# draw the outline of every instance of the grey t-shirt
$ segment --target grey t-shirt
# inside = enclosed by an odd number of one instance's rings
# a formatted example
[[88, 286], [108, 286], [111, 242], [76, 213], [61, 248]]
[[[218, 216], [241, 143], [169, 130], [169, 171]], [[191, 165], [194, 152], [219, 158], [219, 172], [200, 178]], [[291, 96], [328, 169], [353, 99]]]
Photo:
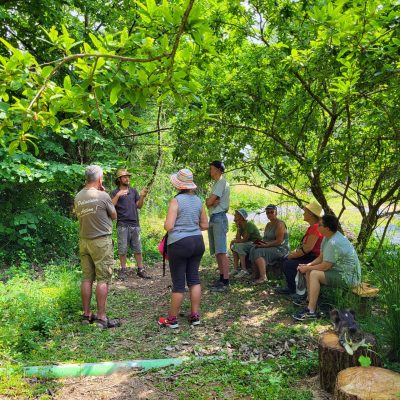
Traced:
[[90, 189], [84, 188], [76, 195], [74, 202], [74, 208], [80, 224], [80, 238], [93, 239], [102, 236], [112, 234], [112, 222], [111, 215], [115, 212], [115, 208], [111, 201], [110, 197], [106, 192], [91, 188]]
[[359, 260], [356, 252], [353, 246], [345, 236], [339, 232], [337, 232], [329, 238], [324, 237], [321, 244], [321, 251], [323, 254], [323, 261], [327, 261], [333, 264], [331, 268], [332, 271], [336, 271], [340, 273], [342, 277], [348, 285], [354, 286], [360, 283], [361, 279], [361, 270]]
[[215, 214], [221, 212], [226, 212], [229, 210], [230, 200], [230, 188], [228, 183], [222, 175], [219, 180], [215, 182], [212, 188], [211, 193], [219, 198], [220, 202], [217, 206], [213, 207], [213, 206], [209, 207], [209, 211], [210, 215]]

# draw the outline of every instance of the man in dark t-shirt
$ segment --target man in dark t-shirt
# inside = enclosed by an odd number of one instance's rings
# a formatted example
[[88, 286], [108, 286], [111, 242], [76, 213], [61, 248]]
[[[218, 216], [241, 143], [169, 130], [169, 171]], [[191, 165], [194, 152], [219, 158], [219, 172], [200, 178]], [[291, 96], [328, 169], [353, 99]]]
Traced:
[[124, 280], [126, 276], [127, 251], [129, 246], [131, 247], [138, 267], [137, 275], [142, 278], [147, 279], [152, 279], [145, 272], [143, 267], [142, 252], [140, 236], [140, 228], [138, 210], [143, 206], [144, 200], [148, 192], [147, 188], [142, 189], [140, 193], [134, 188], [129, 187], [130, 179], [131, 174], [125, 169], [117, 170], [116, 183], [119, 187], [111, 193], [111, 198], [117, 212], [117, 223], [118, 251], [121, 267], [119, 274], [119, 279]]

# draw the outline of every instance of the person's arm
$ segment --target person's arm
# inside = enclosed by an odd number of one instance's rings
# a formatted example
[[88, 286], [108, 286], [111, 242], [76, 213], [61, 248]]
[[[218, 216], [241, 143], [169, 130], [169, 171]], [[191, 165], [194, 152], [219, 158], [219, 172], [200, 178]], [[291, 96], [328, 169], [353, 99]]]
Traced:
[[316, 235], [307, 235], [307, 239], [306, 243], [303, 242], [302, 246], [293, 251], [288, 255], [288, 259], [293, 259], [301, 257], [311, 252], [318, 240], [318, 236]]
[[214, 194], [211, 194], [206, 200], [206, 204], [207, 208], [209, 208], [213, 206], [217, 206], [219, 203], [219, 197]]
[[280, 245], [283, 241], [286, 228], [284, 223], [280, 221], [276, 228], [275, 233], [275, 240], [261, 243], [260, 245], [257, 245], [257, 247], [261, 247], [265, 248], [272, 247], [276, 247]]
[[177, 217], [178, 209], [178, 202], [175, 198], [173, 199], [172, 199], [169, 205], [169, 206], [166, 219], [164, 225], [164, 229], [168, 232], [174, 228], [175, 222]]
[[139, 198], [136, 202], [136, 205], [138, 209], [142, 208], [145, 199], [148, 193], [148, 188], [143, 188], [140, 193], [140, 197]]
[[332, 266], [334, 264], [328, 261], [321, 261], [323, 262], [317, 264], [313, 264], [311, 263], [306, 265], [304, 264], [300, 264], [297, 269], [302, 273], [305, 273], [309, 271], [315, 270], [322, 271], [326, 271], [330, 269]]
[[115, 206], [118, 202], [119, 198], [128, 194], [128, 189], [122, 190], [122, 189], [118, 191], [111, 200], [113, 205]]
[[207, 215], [204, 207], [202, 207], [200, 217], [200, 223], [199, 223], [201, 231], [202, 230], [207, 230], [209, 226]]

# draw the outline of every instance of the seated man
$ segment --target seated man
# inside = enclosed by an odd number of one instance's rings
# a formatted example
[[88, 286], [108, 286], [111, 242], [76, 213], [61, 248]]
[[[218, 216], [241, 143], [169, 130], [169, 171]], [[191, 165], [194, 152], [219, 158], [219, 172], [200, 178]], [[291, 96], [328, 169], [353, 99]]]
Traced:
[[[261, 240], [261, 235], [256, 225], [252, 222], [247, 220], [248, 215], [245, 209], [241, 208], [235, 211], [234, 219], [237, 229], [236, 238], [231, 241], [230, 246], [233, 254], [234, 262], [234, 266], [236, 274], [235, 278], [242, 278], [249, 274], [246, 269], [246, 257], [249, 253], [252, 247], [254, 247], [254, 242]], [[239, 258], [241, 265], [241, 269], [239, 269]]]
[[321, 284], [333, 287], [353, 287], [357, 285], [361, 282], [361, 270], [359, 260], [354, 248], [350, 241], [338, 231], [339, 220], [334, 215], [325, 215], [320, 219], [319, 230], [324, 237], [321, 244], [321, 251], [319, 256], [313, 261], [307, 264], [301, 264], [297, 267], [299, 271], [306, 274], [308, 297], [308, 307], [297, 314], [293, 316], [296, 320], [301, 320], [317, 318], [316, 308]]

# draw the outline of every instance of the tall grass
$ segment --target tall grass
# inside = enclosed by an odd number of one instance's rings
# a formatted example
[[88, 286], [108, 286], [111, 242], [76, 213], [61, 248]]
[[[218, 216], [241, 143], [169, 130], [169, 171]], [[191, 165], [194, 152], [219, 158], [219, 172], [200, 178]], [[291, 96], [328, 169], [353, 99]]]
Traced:
[[389, 358], [393, 361], [400, 361], [400, 269], [398, 264], [400, 256], [400, 248], [397, 247], [380, 252], [373, 262], [374, 267], [373, 271], [380, 288], [379, 299], [380, 297], [386, 315], [383, 321], [386, 327], [385, 332], [387, 336], [390, 348]]

